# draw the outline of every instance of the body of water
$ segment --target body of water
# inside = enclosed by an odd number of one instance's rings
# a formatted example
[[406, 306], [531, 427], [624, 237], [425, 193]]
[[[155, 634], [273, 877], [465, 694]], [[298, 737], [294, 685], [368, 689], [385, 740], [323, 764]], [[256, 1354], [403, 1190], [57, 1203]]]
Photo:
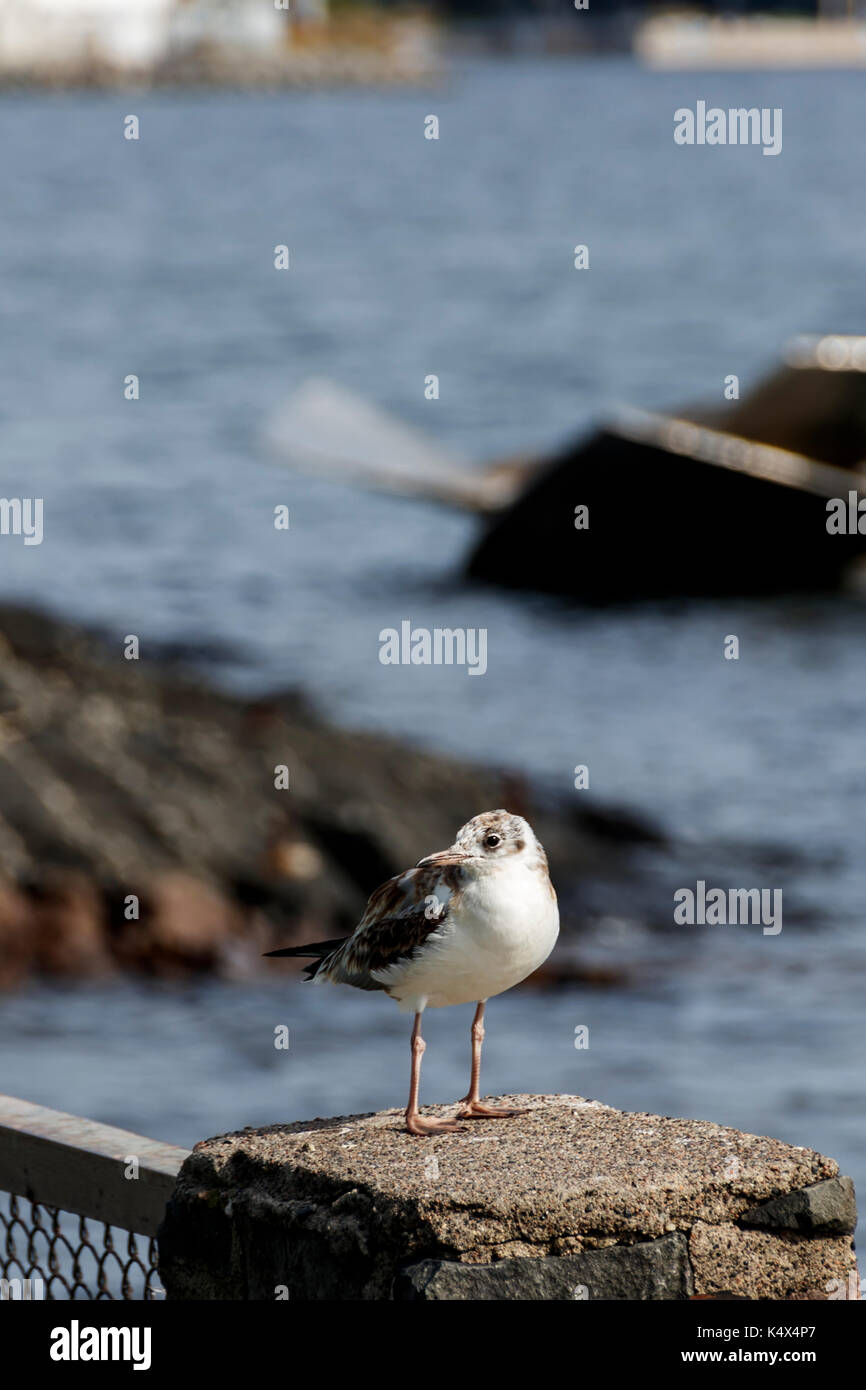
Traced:
[[[334, 378], [478, 460], [556, 444], [620, 400], [651, 407], [720, 397], [729, 372], [748, 390], [794, 332], [862, 332], [866, 323], [864, 93], [858, 74], [648, 74], [619, 61], [481, 63], [458, 68], [442, 92], [31, 94], [2, 96], [4, 207], [0, 219], [3, 493], [45, 498], [44, 544], [3, 540], [1, 593], [99, 625], [117, 638], [138, 633], [144, 658], [168, 644], [217, 654], [209, 672], [245, 692], [299, 684], [335, 719], [545, 776], [568, 792], [576, 763], [589, 765], [593, 794], [643, 811], [694, 852], [694, 884], [706, 845], [723, 848], [735, 886], [783, 888], [789, 916], [779, 937], [750, 928], [700, 929], [674, 946], [625, 923], [619, 955], [640, 965], [635, 984], [611, 992], [510, 995], [493, 1005], [486, 1065], [488, 1089], [575, 1090], [623, 1106], [703, 1116], [826, 1149], [853, 1172], [864, 1165], [863, 789], [866, 766], [863, 605], [838, 599], [676, 605], [583, 615], [546, 600], [467, 589], [456, 580], [477, 523], [429, 505], [379, 496], [289, 473], [262, 447], [264, 425], [286, 394], [312, 375]], [[238, 1125], [402, 1103], [409, 1056], [404, 1025], [386, 999], [211, 983], [187, 991], [116, 988], [29, 992], [2, 1005], [5, 1090], [183, 1143]], [[488, 629], [488, 672], [381, 666], [377, 633], [407, 617], [417, 625]], [[701, 99], [710, 105], [782, 108], [783, 153], [765, 158], [758, 147], [676, 147], [672, 113]], [[424, 1071], [428, 1099], [463, 1094], [468, 1015], [438, 1014]], [[275, 1023], [296, 1029], [290, 1054], [273, 1053]], [[291, 531], [273, 530], [273, 507], [290, 505]], [[576, 1024], [591, 1025], [591, 1050], [573, 1050]], [[140, 116], [141, 140], [123, 140], [125, 114]], [[573, 270], [575, 244], [590, 246], [590, 270]], [[740, 661], [723, 660], [723, 639], [740, 636]], [[440, 375], [440, 400], [423, 399], [426, 374]], [[290, 246], [291, 270], [274, 270], [276, 245]], [[426, 114], [440, 116], [440, 140], [424, 140]], [[128, 374], [140, 377], [140, 400], [123, 399]]]

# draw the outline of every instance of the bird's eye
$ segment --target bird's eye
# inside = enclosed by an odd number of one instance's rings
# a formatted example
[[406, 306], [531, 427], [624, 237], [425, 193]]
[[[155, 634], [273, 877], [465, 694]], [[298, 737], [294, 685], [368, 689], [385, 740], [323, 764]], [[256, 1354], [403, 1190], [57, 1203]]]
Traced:
[[485, 838], [484, 843], [486, 847], [492, 849], [498, 846], [501, 842], [501, 838], [498, 834], [490, 833]]

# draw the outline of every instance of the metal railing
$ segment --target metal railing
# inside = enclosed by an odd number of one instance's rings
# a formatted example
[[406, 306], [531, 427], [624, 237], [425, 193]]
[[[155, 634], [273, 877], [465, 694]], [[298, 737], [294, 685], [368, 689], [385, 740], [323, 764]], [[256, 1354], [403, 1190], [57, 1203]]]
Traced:
[[0, 1094], [0, 1298], [75, 1299], [155, 1299], [165, 1295], [159, 1284], [156, 1233], [187, 1150]]

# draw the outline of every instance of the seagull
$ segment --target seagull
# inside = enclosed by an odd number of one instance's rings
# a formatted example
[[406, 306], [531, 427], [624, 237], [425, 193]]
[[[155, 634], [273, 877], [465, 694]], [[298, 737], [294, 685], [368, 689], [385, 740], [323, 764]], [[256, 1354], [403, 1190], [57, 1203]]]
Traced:
[[457, 1120], [508, 1117], [525, 1112], [484, 1105], [480, 1099], [480, 1070], [486, 1000], [520, 983], [549, 957], [559, 932], [558, 906], [544, 850], [525, 818], [496, 809], [476, 816], [461, 828], [450, 848], [421, 859], [417, 865], [376, 888], [355, 931], [349, 937], [267, 952], [270, 957], [312, 957], [305, 976], [315, 983], [345, 983], [364, 990], [384, 990], [404, 1012], [415, 1014], [411, 1040], [411, 1083], [404, 1123], [413, 1136], [460, 1130], [455, 1121], [426, 1118], [419, 1111], [420, 1064], [426, 1045], [420, 1032], [424, 1009], [477, 1002], [471, 1030], [471, 1074], [468, 1094], [461, 1099]]

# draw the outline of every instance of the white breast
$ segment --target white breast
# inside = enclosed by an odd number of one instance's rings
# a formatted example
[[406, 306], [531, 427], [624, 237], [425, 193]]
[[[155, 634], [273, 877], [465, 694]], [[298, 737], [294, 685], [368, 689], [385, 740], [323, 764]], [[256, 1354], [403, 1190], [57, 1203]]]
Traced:
[[467, 883], [439, 930], [432, 933], [414, 959], [382, 973], [382, 979], [404, 1012], [478, 1001], [506, 991], [527, 977], [548, 957], [556, 941], [559, 928], [558, 907], [546, 875], [520, 864], [504, 865]]

